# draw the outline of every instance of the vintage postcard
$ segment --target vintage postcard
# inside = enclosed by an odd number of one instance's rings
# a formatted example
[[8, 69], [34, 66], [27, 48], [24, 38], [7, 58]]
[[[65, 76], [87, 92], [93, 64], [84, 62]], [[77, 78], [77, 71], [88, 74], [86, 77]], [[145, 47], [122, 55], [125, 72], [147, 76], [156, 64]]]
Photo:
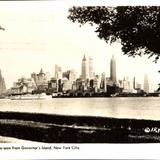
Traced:
[[[83, 3], [63, 1], [21, 1], [7, 2], [1, 1], [0, 4], [0, 150], [2, 154], [2, 158], [20, 159], [27, 155], [27, 159], [46, 158], [73, 158], [141, 158], [143, 154], [145, 158], [153, 158], [157, 151], [160, 141], [160, 39], [160, 5], [138, 4], [126, 4], [126, 5], [111, 3], [111, 1], [100, 3]], [[147, 147], [151, 148], [155, 148], [153, 155]], [[8, 153], [15, 153], [15, 157]], [[125, 149], [127, 152], [123, 153]]]

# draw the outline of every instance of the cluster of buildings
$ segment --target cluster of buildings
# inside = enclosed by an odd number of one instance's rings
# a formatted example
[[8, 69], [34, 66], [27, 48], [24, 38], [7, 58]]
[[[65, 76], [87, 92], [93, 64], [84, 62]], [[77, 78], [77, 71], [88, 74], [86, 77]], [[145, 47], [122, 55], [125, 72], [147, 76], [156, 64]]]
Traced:
[[[137, 83], [135, 78], [134, 76], [133, 81], [130, 81], [129, 78], [125, 78], [122, 80], [117, 80], [116, 71], [116, 60], [114, 56], [113, 55], [110, 61], [110, 77], [106, 77], [105, 72], [100, 75], [96, 75], [93, 70], [93, 61], [92, 57], [86, 58], [85, 54], [84, 56], [81, 65], [81, 74], [78, 78], [76, 71], [74, 70], [68, 70], [64, 72], [62, 70], [61, 66], [57, 65], [55, 65], [55, 73], [53, 77], [48, 73], [44, 73], [42, 69], [41, 69], [39, 73], [32, 73], [30, 78], [27, 78], [23, 77], [19, 79], [15, 83], [14, 81], [13, 86], [11, 89], [11, 94], [21, 94], [30, 93], [35, 94], [44, 92], [48, 94], [58, 93], [63, 94], [77, 95], [80, 94], [84, 96], [89, 95], [96, 94], [94, 93], [105, 94], [136, 93], [140, 93], [143, 91], [147, 93], [149, 92], [149, 86], [148, 79], [147, 75], [145, 75], [144, 82], [144, 87], [142, 91], [141, 87], [142, 89], [141, 84]], [[0, 76], [1, 83], [4, 83], [4, 79]], [[6, 89], [2, 87], [4, 91]]]

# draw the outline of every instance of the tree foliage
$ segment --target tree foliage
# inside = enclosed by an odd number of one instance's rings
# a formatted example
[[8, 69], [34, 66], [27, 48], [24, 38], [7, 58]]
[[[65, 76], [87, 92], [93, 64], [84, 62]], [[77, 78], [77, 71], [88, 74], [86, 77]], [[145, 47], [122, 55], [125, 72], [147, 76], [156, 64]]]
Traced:
[[81, 25], [88, 23], [92, 25], [96, 23], [96, 28], [95, 32], [97, 32], [99, 38], [103, 39], [107, 42], [113, 43], [119, 39], [122, 45], [122, 50], [124, 54], [135, 57], [137, 55], [141, 56], [145, 54], [149, 57], [155, 56], [155, 63], [160, 57], [160, 7], [156, 6], [121, 6], [115, 7], [95, 6], [91, 7], [84, 6], [86, 7], [73, 7], [69, 9], [69, 14], [68, 18], [73, 22], [77, 22], [83, 24]]

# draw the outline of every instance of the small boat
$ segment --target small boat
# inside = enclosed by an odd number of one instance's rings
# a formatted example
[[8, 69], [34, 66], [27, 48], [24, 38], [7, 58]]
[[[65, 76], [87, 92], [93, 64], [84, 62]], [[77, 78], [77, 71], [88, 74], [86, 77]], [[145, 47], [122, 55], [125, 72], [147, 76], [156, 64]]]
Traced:
[[39, 100], [48, 99], [52, 99], [52, 95], [47, 95], [44, 93], [40, 93], [42, 94], [32, 94], [18, 95], [14, 95], [9, 98], [12, 100]]

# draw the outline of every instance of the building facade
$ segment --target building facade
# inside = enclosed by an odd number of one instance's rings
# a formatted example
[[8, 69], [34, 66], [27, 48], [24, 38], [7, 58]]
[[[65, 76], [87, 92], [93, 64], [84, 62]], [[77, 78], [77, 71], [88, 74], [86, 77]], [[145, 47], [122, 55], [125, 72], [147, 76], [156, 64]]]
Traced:
[[17, 82], [15, 82], [13, 83], [13, 87], [11, 89], [11, 94], [26, 94], [30, 93], [31, 94], [34, 90], [36, 87], [36, 85], [33, 79], [31, 78], [27, 78], [23, 77], [19, 79], [18, 78]]
[[49, 81], [48, 77], [49, 79], [48, 75], [45, 74], [42, 69], [41, 69], [39, 73], [38, 74], [34, 73], [31, 74], [32, 79], [33, 78], [36, 85], [36, 90], [41, 92], [45, 92], [48, 87], [48, 81]]
[[89, 79], [93, 79], [94, 74], [93, 73], [93, 58], [91, 57], [89, 57]]
[[112, 58], [110, 62], [110, 77], [112, 82], [113, 80], [113, 83], [116, 83], [117, 82], [116, 73], [116, 61], [114, 55], [112, 55]]
[[84, 80], [88, 79], [89, 77], [88, 65], [87, 60], [85, 56], [85, 54], [82, 60], [82, 67], [81, 74], [81, 78]]
[[144, 79], [144, 83], [143, 88], [144, 92], [149, 93], [149, 87], [148, 76], [149, 75], [145, 74]]
[[62, 79], [62, 70], [61, 66], [60, 66], [56, 64], [55, 67], [55, 77], [57, 80]]
[[6, 92], [6, 86], [5, 81], [2, 75], [1, 70], [0, 71], [0, 94], [2, 94]]

